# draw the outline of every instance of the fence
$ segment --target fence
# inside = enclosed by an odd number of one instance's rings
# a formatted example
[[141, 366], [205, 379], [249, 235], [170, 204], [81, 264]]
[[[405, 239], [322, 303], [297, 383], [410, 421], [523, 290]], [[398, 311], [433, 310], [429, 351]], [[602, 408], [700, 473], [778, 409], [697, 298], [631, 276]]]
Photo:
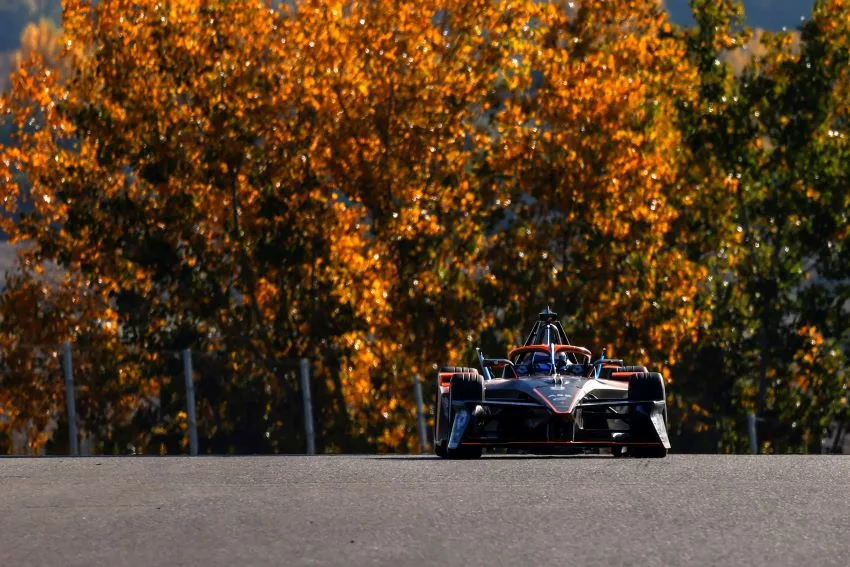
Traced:
[[[73, 346], [69, 341], [62, 344], [62, 371], [66, 396], [66, 409], [70, 456], [77, 456], [81, 455], [76, 408], [76, 390], [74, 378]], [[191, 348], [180, 351], [184, 378], [187, 422], [187, 434], [189, 438], [189, 452], [193, 457], [199, 454], [195, 393], [195, 383]], [[316, 447], [311, 390], [311, 367], [309, 359], [303, 358], [297, 361], [299, 373], [303, 407], [305, 442], [305, 455], [316, 455]], [[421, 453], [427, 453], [430, 445], [426, 423], [421, 376], [413, 375], [413, 393], [416, 405], [417, 429]], [[824, 452], [846, 452], [849, 446], [850, 436], [847, 429], [839, 424], [831, 424], [832, 433], [830, 439], [824, 439]], [[750, 452], [754, 454], [758, 453], [758, 424], [766, 421], [752, 412], [746, 416], [746, 427]], [[827, 449], [826, 444], [831, 445], [831, 449]]]
[[[74, 379], [72, 344], [65, 341], [62, 350], [62, 360], [69, 441], [69, 455], [80, 456], [79, 437], [76, 410], [76, 391]], [[186, 397], [186, 408], [190, 455], [197, 457], [199, 450], [194, 382], [194, 375], [191, 349], [187, 348], [181, 351]], [[305, 455], [315, 455], [316, 451], [311, 384], [310, 361], [305, 357], [298, 361], [304, 418], [304, 428], [306, 440]], [[418, 434], [421, 453], [427, 453], [429, 445], [425, 416], [421, 377], [417, 374], [413, 378], [413, 386], [416, 405]]]

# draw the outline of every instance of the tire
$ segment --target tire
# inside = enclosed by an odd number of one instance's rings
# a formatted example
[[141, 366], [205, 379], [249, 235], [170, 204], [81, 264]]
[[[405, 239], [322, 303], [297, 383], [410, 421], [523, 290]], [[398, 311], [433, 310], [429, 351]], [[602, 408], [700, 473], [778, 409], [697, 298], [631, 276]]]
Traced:
[[628, 399], [631, 401], [666, 401], [666, 394], [663, 378], [660, 373], [654, 372], [641, 372], [630, 377], [628, 389]]
[[621, 372], [630, 372], [649, 373], [648, 369], [644, 366], [625, 366], [616, 371]]
[[[656, 372], [646, 372], [633, 375], [629, 381], [628, 400], [633, 401], [664, 401], [664, 424], [667, 425], [666, 392], [663, 378], [661, 374]], [[656, 446], [635, 446], [629, 448], [629, 454], [636, 458], [662, 458], [667, 456], [668, 449], [661, 445]]]
[[[435, 416], [433, 440], [433, 446], [434, 454], [442, 458], [448, 458], [448, 438], [453, 418], [450, 413], [448, 420], [443, 420], [443, 398], [438, 388], [435, 394]], [[476, 369], [465, 367], [445, 366], [439, 368], [439, 373], [468, 374], [478, 375]], [[444, 434], [445, 438], [439, 436], [438, 431]]]
[[442, 419], [443, 411], [441, 405], [443, 399], [438, 387], [435, 397], [435, 416], [433, 437], [433, 448], [435, 455], [442, 458], [448, 458], [447, 444], [447, 440], [440, 439], [438, 436], [438, 425]]
[[[456, 401], [484, 401], [484, 377], [477, 373], [465, 372], [460, 373], [456, 373], [451, 377], [449, 397], [450, 403]], [[461, 446], [453, 450], [448, 448], [448, 439], [446, 445], [447, 458], [460, 459], [472, 459], [481, 457], [482, 453], [482, 446]], [[454, 407], [450, 405], [449, 428], [454, 422]]]
[[445, 442], [439, 442], [434, 445], [434, 451], [435, 455], [441, 458], [449, 458], [447, 446]]
[[443, 366], [439, 368], [439, 373], [479, 373], [476, 369], [469, 367], [444, 366]]
[[451, 377], [450, 388], [450, 398], [452, 402], [457, 401], [484, 401], [484, 377], [477, 373], [465, 372], [460, 372], [455, 374]]

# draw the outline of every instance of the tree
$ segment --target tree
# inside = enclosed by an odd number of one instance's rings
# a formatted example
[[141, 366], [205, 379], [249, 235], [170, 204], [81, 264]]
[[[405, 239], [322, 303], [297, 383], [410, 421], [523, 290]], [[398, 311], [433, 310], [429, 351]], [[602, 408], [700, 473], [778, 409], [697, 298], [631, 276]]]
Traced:
[[[831, 34], [838, 4], [819, 2], [811, 21], [803, 26], [800, 45], [790, 33], [762, 35], [764, 49], [737, 77], [721, 60], [723, 51], [744, 44], [749, 31], [740, 29], [741, 12], [736, 3], [694, 3], [694, 13], [700, 27], [689, 34], [689, 53], [701, 70], [700, 113], [684, 110], [690, 120], [686, 130], [693, 157], [690, 176], [714, 195], [715, 202], [701, 208], [710, 243], [717, 247], [716, 257], [709, 260], [713, 284], [709, 292], [715, 305], [712, 328], [681, 370], [693, 380], [685, 387], [705, 400], [723, 427], [726, 448], [742, 450], [746, 445], [743, 414], [752, 410], [765, 420], [759, 427], [765, 449], [784, 451], [819, 450], [821, 432], [836, 411], [847, 376], [838, 344], [846, 330], [834, 327], [824, 336], [826, 317], [811, 299], [816, 295], [840, 313], [847, 298], [838, 283], [845, 277], [831, 269], [836, 259], [832, 246], [846, 238], [839, 227], [846, 170], [839, 165], [845, 148], [833, 125], [844, 104], [838, 96], [845, 81], [841, 72], [847, 52], [842, 40]], [[701, 382], [710, 380], [716, 385], [710, 398]], [[703, 363], [709, 358], [716, 362], [709, 368]], [[714, 210], [714, 220], [704, 213]]]
[[[150, 375], [174, 412], [164, 354], [191, 345], [206, 360], [211, 376], [201, 378], [198, 391], [208, 393], [200, 425], [217, 450], [250, 446], [254, 450], [298, 450], [301, 440], [289, 433], [299, 422], [298, 386], [288, 362], [305, 356], [313, 360], [327, 430], [319, 439], [328, 448], [346, 447], [347, 431], [354, 431], [368, 447], [411, 447], [412, 373], [432, 371], [432, 361], [460, 352], [461, 330], [480, 316], [472, 275], [482, 233], [468, 213], [478, 210], [467, 163], [486, 137], [472, 120], [497, 71], [506, 64], [511, 38], [522, 35], [507, 24], [522, 5], [497, 8], [487, 3], [407, 4], [388, 10], [374, 4], [301, 3], [296, 12], [271, 10], [246, 3], [68, 3], [63, 31], [72, 77], [66, 82], [36, 59], [17, 73], [5, 107], [17, 126], [15, 144], [3, 150], [5, 205], [19, 220], [4, 225], [14, 239], [34, 242], [32, 261], [54, 260], [86, 284], [105, 312], [116, 318], [123, 348], [138, 355], [139, 374]], [[162, 426], [162, 411], [154, 411], [140, 427]], [[252, 431], [252, 441], [235, 440], [239, 431]], [[505, 43], [482, 41], [484, 29]], [[441, 17], [436, 24], [420, 15], [424, 11]]]
[[427, 2], [397, 4], [303, 2], [286, 33], [286, 42], [301, 53], [295, 74], [301, 81], [298, 97], [315, 116], [309, 132], [314, 142], [304, 158], [312, 173], [362, 210], [362, 222], [371, 237], [366, 242], [369, 256], [377, 258], [386, 282], [375, 302], [381, 307], [364, 330], [350, 334], [350, 341], [361, 345], [347, 379], [371, 388], [349, 387], [346, 402], [355, 409], [360, 423], [368, 423], [371, 437], [390, 447], [403, 443], [414, 449], [412, 377], [416, 373], [431, 379], [438, 365], [457, 361], [470, 349], [471, 339], [486, 322], [477, 290], [483, 255], [487, 193], [480, 191], [474, 164], [493, 150], [490, 128], [499, 117], [484, 114], [504, 69], [515, 67], [511, 59], [517, 50], [527, 49], [533, 33], [528, 25], [537, 9], [525, 2]]
[[[217, 359], [214, 373], [227, 379], [217, 410], [230, 424], [202, 423], [211, 436], [217, 430], [258, 429], [256, 412], [245, 415], [248, 406], [229, 408], [227, 400], [246, 390], [267, 420], [259, 439], [268, 439], [283, 422], [268, 407], [282, 392], [292, 399], [297, 388], [284, 363], [342, 338], [314, 335], [304, 322], [319, 304], [345, 329], [356, 328], [361, 294], [373, 291], [370, 272], [349, 272], [347, 265], [358, 262], [367, 269], [373, 264], [358, 247], [364, 231], [355, 226], [358, 215], [329, 188], [317, 186], [299, 156], [309, 142], [301, 129], [305, 114], [285, 111], [292, 85], [284, 73], [287, 47], [276, 48], [281, 15], [251, 3], [182, 3], [168, 8], [154, 2], [140, 4], [67, 2], [64, 29], [73, 75], [67, 83], [38, 60], [17, 72], [6, 106], [17, 126], [16, 145], [6, 149], [5, 201], [18, 214], [29, 204], [34, 209], [4, 227], [14, 239], [34, 242], [33, 261], [52, 259], [85, 283], [106, 313], [115, 315], [126, 350], [140, 352], [142, 368], [153, 371], [153, 382], [168, 383], [158, 359], [167, 352], [190, 346]], [[334, 256], [343, 264], [321, 265], [316, 259]], [[31, 187], [23, 193], [17, 181], [23, 173]]]
[[533, 89], [517, 91], [510, 83], [500, 132], [506, 137], [494, 142], [503, 148], [488, 165], [497, 197], [489, 205], [493, 245], [488, 248], [488, 303], [494, 310], [505, 305], [504, 316], [494, 328], [492, 349], [520, 341], [519, 332], [534, 305], [552, 304], [565, 312], [568, 332], [573, 340], [638, 363], [661, 368], [675, 392], [675, 380], [670, 371], [677, 359], [680, 343], [688, 341], [702, 316], [692, 302], [707, 273], [685, 253], [685, 239], [674, 229], [682, 208], [695, 198], [692, 188], [679, 183], [679, 139], [674, 103], [685, 96], [696, 75], [657, 2], [627, 2], [585, 3], [573, 14], [568, 5], [549, 5], [541, 21], [531, 67], [540, 75]]
[[0, 404], [39, 449], [61, 413], [53, 352], [66, 338], [75, 342], [83, 421], [103, 450], [185, 451], [185, 417], [179, 351], [193, 348], [202, 452], [301, 451], [304, 443], [296, 362], [311, 359], [320, 451], [415, 450], [412, 376], [431, 377], [439, 363], [472, 363], [471, 346], [480, 338], [488, 351], [517, 343], [527, 317], [548, 303], [563, 313], [572, 339], [665, 372], [675, 433], [686, 448], [743, 450], [742, 417], [752, 409], [768, 420], [759, 429], [773, 450], [814, 449], [823, 422], [841, 416], [847, 330], [846, 164], [847, 44], [838, 0], [820, 3], [797, 44], [792, 36], [763, 34], [764, 51], [736, 76], [725, 54], [750, 40], [737, 3], [694, 0], [697, 29], [676, 29], [655, 0], [567, 3], [459, 1], [261, 3], [193, 0], [185, 2], [67, 0], [60, 42], [47, 27], [30, 27], [28, 49], [0, 106], [11, 141], [0, 147], [0, 227], [26, 249], [0, 305], [5, 395]]

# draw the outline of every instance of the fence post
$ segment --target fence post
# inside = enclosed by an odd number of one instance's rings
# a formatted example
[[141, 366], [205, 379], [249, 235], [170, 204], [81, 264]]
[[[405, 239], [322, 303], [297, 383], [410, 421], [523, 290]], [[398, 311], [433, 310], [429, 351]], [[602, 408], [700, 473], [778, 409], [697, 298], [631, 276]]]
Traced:
[[182, 354], [187, 402], [187, 407], [188, 425], [190, 444], [190, 456], [197, 456], [198, 452], [198, 444], [195, 403], [191, 350], [187, 348], [182, 350]]
[[425, 422], [423, 398], [421, 382], [421, 378], [419, 374], [414, 374], [414, 389], [417, 412], [417, 418], [418, 432], [420, 440], [420, 445], [421, 453], [424, 454], [428, 452], [428, 443]]
[[304, 415], [307, 449], [307, 455], [315, 455], [315, 443], [312, 412], [312, 406], [310, 384], [310, 373], [309, 360], [303, 357], [300, 361], [300, 375], [304, 409]]
[[63, 342], [63, 365], [66, 396], [67, 417], [69, 436], [69, 451], [71, 456], [79, 456], [79, 450], [75, 403], [75, 389], [73, 377], [71, 347], [70, 341]]
[[757, 454], [758, 452], [757, 436], [756, 427], [756, 414], [751, 411], [748, 415], [748, 431], [750, 447], [751, 454]]

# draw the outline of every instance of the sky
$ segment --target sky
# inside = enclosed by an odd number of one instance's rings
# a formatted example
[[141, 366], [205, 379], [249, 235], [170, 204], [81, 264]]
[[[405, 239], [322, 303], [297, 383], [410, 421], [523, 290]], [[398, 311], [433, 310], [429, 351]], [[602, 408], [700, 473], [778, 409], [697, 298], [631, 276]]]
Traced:
[[[802, 16], [808, 19], [811, 13], [815, 0], [743, 0], [746, 18], [746, 24], [754, 28], [761, 28], [772, 31], [779, 31], [784, 26], [792, 30], [799, 25]], [[677, 24], [689, 25], [694, 23], [689, 4], [689, 0], [663, 0], [670, 13], [671, 20]]]

